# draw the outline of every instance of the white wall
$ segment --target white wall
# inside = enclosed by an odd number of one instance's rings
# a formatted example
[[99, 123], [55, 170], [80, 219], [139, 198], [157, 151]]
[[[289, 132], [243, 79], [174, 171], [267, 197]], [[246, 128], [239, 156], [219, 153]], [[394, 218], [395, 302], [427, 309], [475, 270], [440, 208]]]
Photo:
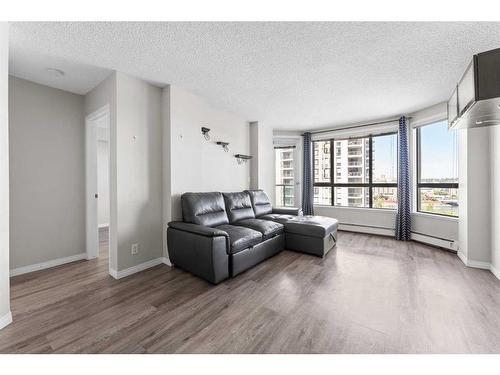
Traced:
[[[234, 154], [249, 154], [250, 150], [249, 131], [249, 124], [244, 118], [215, 108], [209, 104], [201, 97], [174, 86], [169, 86], [170, 106], [170, 145], [164, 146], [168, 151], [170, 147], [171, 169], [170, 184], [172, 197], [171, 216], [174, 221], [182, 218], [180, 195], [185, 192], [199, 192], [220, 191], [224, 192], [239, 191], [249, 188], [249, 163], [238, 165]], [[212, 140], [206, 141], [202, 136], [201, 127], [207, 127], [211, 129], [210, 134]], [[216, 141], [229, 142], [230, 153], [224, 152], [221, 146], [217, 145]], [[268, 139], [272, 146], [272, 131]], [[272, 161], [269, 166], [272, 170]]]
[[84, 101], [82, 96], [51, 88], [20, 79], [11, 76], [9, 81], [10, 173], [11, 255], [9, 268], [14, 269], [61, 258], [85, 253], [85, 207], [84, 192], [85, 188], [84, 161]]
[[98, 225], [101, 227], [109, 226], [109, 155], [109, 142], [108, 137], [101, 137], [98, 139], [97, 152], [98, 185]]
[[[122, 73], [116, 73], [116, 79], [117, 85], [116, 134], [118, 226], [117, 230], [118, 240], [118, 271], [155, 259], [162, 257], [162, 132], [161, 109], [161, 89], [143, 81]], [[139, 254], [131, 255], [131, 246], [134, 242], [139, 244]]]
[[0, 22], [0, 329], [9, 324], [12, 320], [10, 309], [9, 255], [9, 134], [8, 111], [8, 42], [9, 44], [8, 30], [9, 26], [7, 22]]
[[[258, 189], [259, 177], [259, 159], [258, 155], [259, 149], [258, 139], [259, 129], [258, 122], [250, 122], [249, 125], [250, 149], [250, 153], [253, 157], [250, 163], [250, 189]], [[268, 194], [274, 196], [274, 193], [270, 192]]]
[[497, 229], [500, 228], [500, 126], [495, 126], [490, 128], [490, 152], [491, 158], [490, 171], [491, 193], [491, 245], [492, 249], [491, 254], [491, 271], [500, 279], [500, 230]]
[[[106, 105], [110, 105], [110, 128], [109, 132], [110, 168], [109, 186], [110, 198], [110, 271], [115, 276], [127, 269], [162, 257], [162, 134], [162, 93], [161, 89], [146, 82], [116, 71], [85, 97], [85, 114], [88, 115]], [[139, 244], [139, 253], [131, 255], [131, 246], [135, 243]]]
[[161, 108], [162, 130], [162, 194], [163, 198], [162, 223], [162, 227], [163, 255], [167, 264], [171, 265], [168, 255], [167, 240], [167, 234], [168, 224], [172, 219], [172, 203], [171, 194], [172, 190], [171, 175], [171, 132], [170, 109], [170, 85], [168, 85], [162, 89], [161, 96]]
[[484, 263], [489, 264], [491, 260], [491, 229], [490, 225], [491, 219], [490, 182], [490, 128], [486, 127], [476, 129], [458, 130], [466, 135], [466, 141], [463, 145], [459, 143], [459, 152], [465, 154], [467, 158], [467, 167], [462, 168], [460, 175], [459, 196], [466, 200], [466, 214], [459, 213], [460, 229], [465, 232], [463, 241], [460, 242], [460, 250], [461, 256], [466, 258], [468, 263]]
[[250, 135], [251, 153], [253, 157], [251, 164], [250, 188], [255, 189], [262, 189], [268, 193], [270, 200], [273, 205], [275, 204], [275, 168], [274, 157], [273, 134], [273, 128], [266, 124], [261, 122], [252, 122], [250, 125]]
[[109, 177], [109, 205], [110, 209], [109, 226], [109, 268], [117, 273], [117, 267], [118, 263], [117, 259], [118, 255], [117, 228], [118, 217], [117, 186], [117, 154], [116, 149], [117, 117], [116, 113], [117, 89], [117, 76], [115, 72], [113, 73], [92, 90], [85, 95], [84, 106], [85, 117], [97, 111], [107, 105], [109, 106], [109, 150], [110, 154], [109, 163], [110, 172]]
[[396, 212], [391, 210], [372, 209], [325, 206], [314, 205], [314, 211], [315, 215], [331, 217], [339, 219], [340, 229], [357, 231], [367, 233], [378, 233], [386, 235], [394, 235], [395, 221]]

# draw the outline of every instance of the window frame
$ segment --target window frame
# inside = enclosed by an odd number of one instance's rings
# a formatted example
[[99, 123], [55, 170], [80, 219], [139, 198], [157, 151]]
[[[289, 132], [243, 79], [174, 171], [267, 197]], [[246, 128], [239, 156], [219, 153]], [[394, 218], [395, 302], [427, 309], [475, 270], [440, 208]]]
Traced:
[[[274, 145], [273, 151], [274, 151], [275, 166], [277, 162], [276, 157], [276, 149], [288, 149], [292, 151], [293, 168], [293, 174], [294, 184], [276, 184], [276, 171], [274, 176], [275, 184], [275, 190], [274, 194], [276, 194], [276, 188], [281, 188], [283, 193], [283, 205], [277, 207], [294, 207], [296, 202], [295, 186], [295, 166], [296, 168], [295, 161], [295, 153], [296, 145]], [[294, 202], [289, 205], [286, 204], [285, 197], [285, 191], [287, 187], [292, 187], [294, 190], [293, 198]], [[314, 171], [314, 165], [313, 168]]]
[[421, 210], [421, 199], [420, 188], [430, 188], [459, 189], [459, 183], [421, 183], [421, 158], [422, 154], [421, 149], [421, 129], [427, 126], [433, 125], [445, 121], [443, 120], [434, 121], [417, 127], [415, 128], [416, 144], [416, 155], [415, 153], [416, 161], [416, 182], [415, 186], [416, 198], [416, 212], [429, 215], [443, 216], [445, 217], [458, 219], [459, 214], [455, 215], [451, 215], [439, 213], [425, 211]]
[[[396, 135], [396, 139], [398, 136], [398, 131], [391, 131], [391, 132], [372, 134], [365, 136], [322, 139], [312, 141], [313, 159], [313, 166], [315, 162], [314, 147], [314, 142], [330, 142], [330, 182], [315, 182], [315, 175], [314, 168], [312, 168], [312, 173], [313, 187], [331, 187], [331, 204], [326, 206], [338, 207], [356, 209], [373, 209], [373, 188], [398, 188], [398, 182], [392, 183], [373, 183], [373, 138], [390, 135]], [[369, 178], [368, 183], [337, 183], [335, 182], [336, 169], [334, 169], [335, 163], [334, 146], [336, 141], [365, 139], [369, 138]], [[369, 207], [344, 206], [336, 205], [335, 202], [335, 187], [344, 187], [348, 188], [355, 187], [359, 187], [368, 188], [369, 196]], [[374, 209], [395, 211], [398, 209], [388, 208], [376, 208]], [[398, 164], [396, 159], [396, 176], [398, 176]]]

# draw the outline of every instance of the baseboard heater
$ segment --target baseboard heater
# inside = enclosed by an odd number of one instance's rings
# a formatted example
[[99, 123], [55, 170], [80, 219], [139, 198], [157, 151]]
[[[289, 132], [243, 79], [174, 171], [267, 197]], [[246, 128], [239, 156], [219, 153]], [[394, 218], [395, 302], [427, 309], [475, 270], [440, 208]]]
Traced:
[[360, 227], [373, 228], [379, 229], [392, 230], [394, 231], [394, 228], [378, 226], [370, 225], [359, 224], [347, 223], [340, 222], [339, 225], [343, 225]]
[[[411, 239], [415, 241], [438, 247], [455, 252], [458, 250], [457, 242], [453, 240], [426, 234], [420, 232], [412, 231], [411, 234]], [[373, 225], [369, 225], [348, 223], [344, 223], [340, 222], [339, 225], [339, 230], [354, 232], [359, 232], [363, 233], [380, 235], [387, 236], [394, 236], [395, 229], [390, 227], [386, 227]], [[346, 227], [353, 227], [355, 228], [345, 228]]]

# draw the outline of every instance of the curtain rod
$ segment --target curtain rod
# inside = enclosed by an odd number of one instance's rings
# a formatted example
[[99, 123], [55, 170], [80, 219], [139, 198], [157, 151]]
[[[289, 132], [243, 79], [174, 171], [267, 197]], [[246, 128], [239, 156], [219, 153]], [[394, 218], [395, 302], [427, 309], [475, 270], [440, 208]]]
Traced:
[[[387, 120], [383, 121], [368, 123], [363, 124], [359, 125], [351, 126], [340, 128], [335, 128], [323, 130], [309, 132], [312, 134], [318, 134], [330, 132], [332, 131], [345, 130], [358, 128], [373, 125], [378, 125], [393, 122], [398, 122], [400, 118], [396, 118], [396, 119]], [[412, 119], [412, 117], [406, 117], [407, 120]], [[302, 136], [306, 135], [303, 132]]]

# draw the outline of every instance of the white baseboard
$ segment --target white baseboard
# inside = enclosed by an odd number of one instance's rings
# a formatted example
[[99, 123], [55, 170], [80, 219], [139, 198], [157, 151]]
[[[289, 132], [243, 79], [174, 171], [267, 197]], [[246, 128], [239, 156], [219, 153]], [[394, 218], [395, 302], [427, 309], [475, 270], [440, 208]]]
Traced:
[[490, 265], [490, 270], [496, 277], [496, 278], [500, 280], [500, 270], [499, 270], [492, 265]]
[[120, 279], [142, 271], [160, 264], [165, 263], [165, 257], [160, 257], [128, 268], [120, 271], [115, 270], [111, 268], [109, 270], [110, 275], [116, 279]]
[[163, 263], [170, 267], [172, 267], [172, 264], [168, 257], [163, 257], [162, 260]]
[[61, 258], [56, 259], [31, 265], [21, 267], [10, 270], [10, 276], [16, 276], [45, 269], [61, 265], [79, 260], [86, 259], [87, 255], [86, 253], [81, 253], [72, 256]]
[[462, 252], [457, 252], [457, 254], [460, 259], [464, 264], [465, 266], [475, 268], [489, 270], [496, 278], [500, 280], [500, 270], [496, 269], [492, 264], [488, 262], [469, 260], [466, 258], [465, 254], [461, 253]]
[[457, 251], [457, 255], [459, 258], [463, 263], [463, 264], [467, 266], [467, 259], [465, 255], [461, 251]]
[[478, 261], [467, 259], [467, 257], [462, 252], [458, 251], [457, 255], [464, 264], [465, 265], [469, 267], [483, 269], [490, 270], [492, 266], [489, 262]]
[[483, 269], [490, 270], [491, 268], [491, 264], [488, 262], [476, 261], [472, 260], [468, 260], [467, 262], [467, 266], [469, 267]]
[[9, 312], [1, 317], [0, 318], [0, 329], [4, 328], [5, 327], [11, 323], [12, 323], [12, 315], [10, 311]]

